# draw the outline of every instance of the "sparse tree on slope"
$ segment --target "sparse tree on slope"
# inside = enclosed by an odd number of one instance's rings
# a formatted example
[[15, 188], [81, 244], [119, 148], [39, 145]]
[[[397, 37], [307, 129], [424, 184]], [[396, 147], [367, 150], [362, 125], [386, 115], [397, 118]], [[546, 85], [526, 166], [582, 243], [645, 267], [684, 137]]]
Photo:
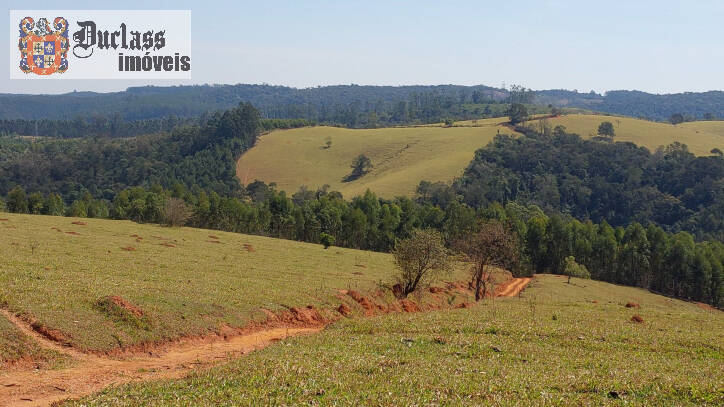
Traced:
[[492, 274], [495, 267], [508, 267], [518, 260], [518, 246], [516, 238], [513, 232], [499, 221], [491, 220], [480, 225], [476, 232], [468, 234], [467, 237], [457, 243], [460, 250], [472, 264], [471, 275], [476, 301], [485, 297], [488, 292], [492, 292], [494, 285]]
[[611, 122], [605, 121], [600, 124], [597, 131], [597, 134], [602, 137], [609, 138], [607, 139], [612, 140], [615, 136], [615, 132], [613, 124]]
[[402, 287], [401, 296], [405, 297], [419, 288], [421, 284], [431, 279], [436, 273], [447, 272], [450, 268], [449, 257], [442, 236], [439, 232], [428, 229], [424, 230], [414, 229], [408, 239], [398, 240], [392, 252], [396, 264], [399, 270], [397, 277], [398, 282]]

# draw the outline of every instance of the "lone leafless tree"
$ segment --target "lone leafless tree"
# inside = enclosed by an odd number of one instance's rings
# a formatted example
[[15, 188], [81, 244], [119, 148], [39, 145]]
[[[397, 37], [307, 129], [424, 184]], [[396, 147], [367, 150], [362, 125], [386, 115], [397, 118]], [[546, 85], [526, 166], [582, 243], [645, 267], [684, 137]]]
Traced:
[[183, 199], [177, 198], [168, 198], [164, 204], [164, 219], [166, 224], [170, 226], [183, 226], [190, 216], [190, 212]]
[[494, 281], [492, 277], [494, 267], [507, 267], [517, 262], [518, 248], [515, 234], [501, 222], [496, 220], [490, 220], [479, 225], [477, 231], [468, 235], [457, 243], [458, 248], [472, 264], [471, 273], [472, 286], [474, 286], [476, 302], [494, 290]]

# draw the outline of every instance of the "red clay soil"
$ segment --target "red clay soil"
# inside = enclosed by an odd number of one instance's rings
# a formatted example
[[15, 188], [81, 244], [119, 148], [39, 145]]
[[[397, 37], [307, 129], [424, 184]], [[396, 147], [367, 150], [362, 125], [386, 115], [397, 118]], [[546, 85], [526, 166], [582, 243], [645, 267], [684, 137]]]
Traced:
[[81, 235], [77, 232], [73, 231], [68, 231], [64, 233], [67, 233], [65, 234], [76, 235]]
[[346, 293], [361, 306], [365, 311], [365, 316], [370, 316], [374, 315], [376, 307], [374, 303], [368, 298], [353, 290], [350, 290]]
[[346, 304], [342, 303], [336, 310], [342, 315], [345, 316], [349, 316], [352, 312], [351, 308]]
[[414, 302], [407, 299], [403, 299], [399, 301], [399, 302], [402, 307], [403, 311], [408, 313], [415, 312], [420, 312], [421, 310], [419, 306]]
[[631, 321], [635, 323], [644, 323], [644, 321], [642, 317], [638, 315], [634, 315], [631, 317]]
[[71, 224], [78, 225], [88, 225], [84, 222], [80, 221], [74, 221], [72, 222], [71, 223]]
[[139, 308], [125, 299], [119, 296], [115, 295], [107, 296], [107, 299], [118, 307], [124, 309], [133, 315], [140, 318], [144, 315], [143, 311]]
[[[42, 347], [70, 356], [76, 362], [72, 367], [58, 370], [43, 370], [40, 375], [35, 369], [0, 369], [0, 406], [46, 406], [62, 400], [82, 397], [112, 385], [133, 382], [185, 377], [194, 369], [209, 367], [221, 361], [242, 355], [270, 344], [286, 337], [315, 332], [323, 326], [318, 311], [308, 308], [287, 311], [305, 321], [313, 321], [307, 326], [297, 320], [289, 327], [277, 320], [270, 322], [268, 329], [261, 325], [246, 331], [223, 326], [220, 333], [198, 338], [187, 338], [155, 348], [151, 351], [126, 355], [121, 359], [98, 355], [82, 353], [74, 349], [60, 344], [38, 333], [31, 325], [4, 309], [0, 309], [0, 313], [27, 335], [33, 338]], [[278, 319], [289, 319], [286, 315]]]
[[496, 297], [512, 297], [516, 296], [532, 281], [532, 277], [526, 277], [522, 278], [514, 278], [503, 284], [499, 285], [496, 291]]
[[625, 305], [626, 308], [640, 308], [640, 305], [638, 303], [632, 302], [627, 302]]
[[129, 246], [125, 246], [127, 247], [121, 247], [121, 250], [128, 251], [134, 251], [136, 250], [135, 247]]
[[709, 304], [699, 302], [695, 302], [696, 306], [702, 309], [709, 311], [718, 311], [718, 309], [714, 307]]

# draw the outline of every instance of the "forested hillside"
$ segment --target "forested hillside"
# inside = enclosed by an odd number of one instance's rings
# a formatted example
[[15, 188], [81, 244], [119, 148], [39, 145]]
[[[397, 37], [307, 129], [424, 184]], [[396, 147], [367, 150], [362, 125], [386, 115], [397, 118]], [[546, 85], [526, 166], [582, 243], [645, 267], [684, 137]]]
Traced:
[[222, 113], [214, 114], [201, 124], [182, 126], [169, 133], [163, 132], [127, 139], [87, 138], [67, 140], [47, 139], [35, 140], [11, 137], [0, 138], [0, 194], [6, 194], [14, 185], [20, 185], [32, 191], [44, 193], [60, 193], [68, 202], [87, 193], [96, 198], [112, 199], [115, 193], [130, 186], [150, 186], [156, 184], [167, 187], [180, 183], [190, 188], [199, 186], [228, 196], [239, 193], [240, 185], [235, 176], [235, 161], [241, 153], [253, 145], [262, 129], [262, 123], [256, 108], [246, 103]]
[[516, 129], [526, 137], [498, 136], [490, 145], [479, 150], [454, 189], [464, 197], [464, 201], [474, 207], [500, 202], [516, 201], [535, 204], [549, 211], [567, 213], [579, 219], [591, 219], [596, 222], [605, 221], [615, 226], [636, 222], [652, 222], [672, 231], [686, 230], [701, 238], [724, 240], [724, 159], [720, 154], [698, 157], [688, 151], [685, 145], [675, 143], [651, 153], [647, 149], [628, 143], [583, 139], [559, 126], [549, 135], [538, 134], [530, 128], [522, 127]]

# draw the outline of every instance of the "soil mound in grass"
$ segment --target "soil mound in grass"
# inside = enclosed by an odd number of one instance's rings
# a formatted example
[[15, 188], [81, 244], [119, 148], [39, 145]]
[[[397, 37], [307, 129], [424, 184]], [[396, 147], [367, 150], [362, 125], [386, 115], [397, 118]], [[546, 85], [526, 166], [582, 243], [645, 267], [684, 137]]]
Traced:
[[627, 302], [625, 305], [626, 308], [640, 308], [640, 305], [638, 303], [632, 302]]
[[133, 315], [137, 317], [142, 317], [144, 314], [142, 310], [128, 301], [121, 297], [115, 295], [107, 296], [107, 300], [116, 306], [121, 308], [129, 312]]
[[634, 315], [631, 317], [631, 321], [635, 323], [644, 323], [644, 319], [640, 316], [638, 315]]
[[404, 300], [400, 300], [400, 303], [404, 312], [409, 312], [407, 313], [416, 312], [420, 312], [421, 310], [419, 306], [414, 302], [410, 300], [406, 299], [402, 299]]
[[151, 322], [142, 309], [136, 306], [129, 301], [117, 295], [109, 295], [99, 300], [96, 304], [97, 309], [117, 322], [124, 322], [139, 328], [149, 330], [151, 327]]
[[350, 289], [347, 293], [350, 297], [364, 308], [365, 314], [370, 315], [374, 314], [375, 308], [376, 308], [373, 302], [368, 298], [362, 295], [358, 292]]
[[348, 316], [350, 315], [352, 311], [350, 307], [346, 304], [342, 303], [337, 309], [337, 311], [344, 316]]

